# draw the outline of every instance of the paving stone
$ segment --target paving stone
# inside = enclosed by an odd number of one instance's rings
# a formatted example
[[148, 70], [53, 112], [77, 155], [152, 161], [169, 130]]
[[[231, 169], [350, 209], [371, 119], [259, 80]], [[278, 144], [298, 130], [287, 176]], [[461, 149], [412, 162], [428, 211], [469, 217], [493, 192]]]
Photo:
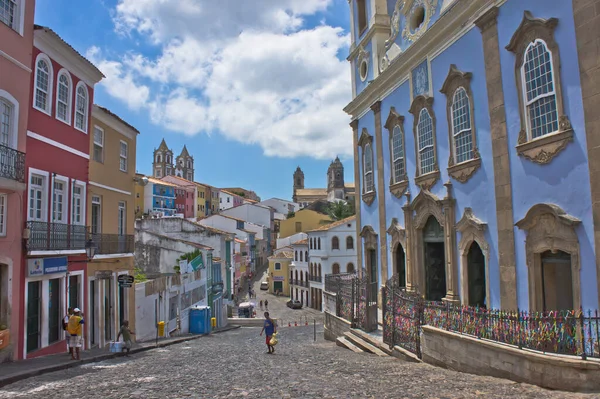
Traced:
[[259, 328], [243, 328], [156, 350], [149, 351], [126, 358], [116, 358], [99, 363], [38, 376], [9, 385], [0, 390], [0, 398], [27, 398], [62, 399], [67, 397], [104, 398], [162, 398], [269, 398], [445, 398], [593, 398], [599, 396], [550, 391], [537, 387], [505, 380], [460, 373], [423, 364], [405, 362], [394, 358], [356, 353], [323, 340], [323, 332], [320, 326], [317, 343], [313, 342], [312, 327], [280, 329], [280, 342], [274, 355], [265, 354], [264, 337], [259, 337]]

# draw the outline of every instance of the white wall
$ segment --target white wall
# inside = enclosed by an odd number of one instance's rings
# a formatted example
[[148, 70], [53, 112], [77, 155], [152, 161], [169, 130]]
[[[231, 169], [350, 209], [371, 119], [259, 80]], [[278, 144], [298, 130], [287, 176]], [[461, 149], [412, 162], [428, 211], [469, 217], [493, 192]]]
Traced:
[[245, 221], [264, 226], [272, 229], [274, 212], [269, 208], [262, 206], [248, 204], [244, 204], [234, 208], [227, 209], [222, 212], [223, 215], [230, 216], [241, 219]]
[[219, 210], [221, 210], [228, 209], [233, 207], [233, 196], [224, 192], [220, 191], [219, 194]]
[[[321, 238], [321, 250], [315, 249], [309, 249], [309, 262], [316, 263], [320, 263], [322, 267], [322, 276], [332, 273], [332, 267], [334, 263], [338, 263], [340, 267], [340, 273], [346, 273], [348, 263], [352, 263], [356, 272], [357, 264], [356, 249], [357, 243], [355, 225], [355, 219], [349, 222], [339, 226], [334, 227], [329, 230], [308, 233], [309, 243], [311, 238]], [[339, 240], [339, 249], [332, 249], [332, 239], [335, 235]], [[346, 240], [349, 235], [353, 240], [353, 249], [346, 249]]]
[[288, 214], [289, 210], [288, 206], [291, 205], [292, 210], [295, 212], [300, 209], [300, 205], [291, 201], [276, 198], [272, 198], [259, 202], [258, 204], [272, 207], [279, 213], [286, 215]]
[[300, 232], [302, 233], [297, 233], [291, 236], [281, 239], [277, 239], [276, 249], [277, 248], [281, 248], [286, 246], [290, 246], [293, 243], [297, 242], [307, 238], [307, 234]]
[[[206, 278], [202, 272], [202, 278], [198, 279], [195, 273], [192, 273], [184, 275], [180, 275], [181, 280], [181, 284], [177, 285], [173, 285], [174, 278], [170, 276], [165, 276], [158, 279], [136, 284], [135, 288], [136, 302], [136, 340], [141, 341], [151, 340], [156, 338], [157, 330], [157, 321], [165, 321], [167, 324], [165, 327], [165, 335], [168, 336], [169, 332], [175, 329], [177, 324], [177, 319], [170, 317], [169, 299], [172, 297], [177, 297], [177, 308], [180, 319], [181, 329], [182, 333], [189, 333], [189, 307], [182, 309], [182, 297], [184, 293], [190, 293], [195, 289], [200, 288], [200, 296], [204, 299], [194, 302], [192, 300], [192, 306], [207, 306]], [[146, 296], [146, 286], [147, 284], [158, 289], [152, 289], [148, 296]], [[157, 307], [158, 309], [158, 320], [157, 319]]]

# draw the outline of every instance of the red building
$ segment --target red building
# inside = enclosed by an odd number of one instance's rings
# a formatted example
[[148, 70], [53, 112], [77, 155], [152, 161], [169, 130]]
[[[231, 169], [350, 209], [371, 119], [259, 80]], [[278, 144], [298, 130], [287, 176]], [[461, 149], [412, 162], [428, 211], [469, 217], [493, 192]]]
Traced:
[[87, 309], [87, 290], [88, 282], [85, 246], [88, 234], [86, 223], [86, 195], [88, 180], [91, 112], [95, 85], [104, 77], [100, 71], [49, 28], [34, 25], [34, 35], [29, 117], [27, 127], [27, 148], [26, 167], [27, 193], [24, 197], [24, 214], [26, 219], [25, 242], [25, 254], [23, 261], [24, 285], [20, 298], [25, 310], [20, 313], [18, 345], [18, 358], [30, 358], [65, 351], [66, 345], [61, 321], [68, 307]]
[[0, 364], [4, 361], [18, 356], [16, 341], [23, 318], [18, 316], [23, 314], [22, 302], [18, 300], [22, 295], [23, 275], [21, 271], [22, 257], [22, 239], [24, 220], [22, 209], [22, 200], [25, 194], [26, 184], [25, 154], [31, 78], [33, 38], [34, 0], [0, 2]]

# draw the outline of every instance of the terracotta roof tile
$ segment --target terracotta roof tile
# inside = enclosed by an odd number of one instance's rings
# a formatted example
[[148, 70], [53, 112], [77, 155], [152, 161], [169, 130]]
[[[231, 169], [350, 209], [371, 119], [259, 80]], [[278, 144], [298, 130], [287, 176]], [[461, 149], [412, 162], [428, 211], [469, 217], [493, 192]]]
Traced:
[[308, 239], [305, 239], [292, 243], [292, 245], [308, 245]]
[[355, 220], [356, 216], [354, 215], [347, 218], [328, 224], [325, 225], [316, 229], [310, 230], [310, 232], [325, 231], [326, 231], [352, 221], [353, 220]]

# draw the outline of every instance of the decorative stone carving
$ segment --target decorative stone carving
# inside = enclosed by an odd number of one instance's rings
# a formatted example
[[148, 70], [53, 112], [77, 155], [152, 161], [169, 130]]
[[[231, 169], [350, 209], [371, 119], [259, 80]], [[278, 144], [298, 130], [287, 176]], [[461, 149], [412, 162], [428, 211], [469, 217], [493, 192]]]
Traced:
[[[438, 0], [413, 0], [411, 5], [409, 0], [406, 5], [404, 12], [407, 22], [404, 27], [402, 35], [404, 39], [410, 42], [413, 42], [420, 38], [426, 31], [431, 21], [432, 16], [435, 12], [438, 2]], [[412, 22], [414, 18], [417, 18], [416, 13], [422, 12], [424, 12], [423, 21], [417, 26], [410, 26], [415, 24]]]
[[360, 235], [363, 239], [364, 246], [365, 250], [376, 250], [377, 248], [377, 235], [373, 228], [369, 225], [365, 225], [361, 231]]
[[373, 138], [368, 132], [369, 131], [365, 128], [363, 128], [359, 139], [358, 144], [360, 147], [364, 147], [367, 143], [372, 144]]
[[[471, 72], [463, 72], [458, 69], [455, 64], [451, 64], [447, 77], [440, 91], [447, 97], [447, 104], [446, 108], [448, 125], [449, 143], [451, 143], [451, 149], [448, 162], [448, 172], [450, 176], [462, 183], [468, 181], [481, 165], [481, 159], [479, 158], [478, 141], [476, 136], [474, 103], [470, 83], [472, 76]], [[454, 95], [459, 88], [463, 88], [467, 94], [469, 102], [469, 108], [471, 132], [471, 137], [473, 148], [473, 158], [460, 163], [456, 163], [455, 156], [456, 149], [454, 139], [452, 109], [454, 101]]]
[[[362, 82], [363, 82], [367, 79], [368, 75], [369, 61], [370, 54], [369, 52], [365, 50], [364, 46], [360, 46], [356, 64], [359, 71], [359, 76]], [[365, 73], [361, 73], [361, 67], [363, 63], [363, 61], [365, 61], [367, 66]]]
[[387, 233], [392, 237], [391, 248], [393, 252], [397, 245], [401, 244], [406, 253], [407, 246], [406, 235], [406, 230], [402, 228], [397, 219], [393, 217], [390, 226], [387, 230]]
[[390, 23], [391, 32], [390, 33], [390, 37], [386, 40], [385, 45], [386, 50], [390, 48], [395, 41], [397, 37], [400, 32], [400, 21], [402, 16], [401, 12], [404, 6], [405, 2], [404, 0], [396, 0], [394, 11], [393, 11]]
[[[428, 97], [421, 95], [414, 99], [409, 111], [413, 116], [413, 131], [415, 138], [415, 152], [417, 155], [417, 173], [415, 179], [415, 183], [423, 190], [430, 190], [440, 177], [437, 155], [436, 124], [436, 118], [432, 108], [433, 102], [433, 97]], [[432, 120], [434, 161], [434, 171], [423, 175], [420, 170], [420, 154], [418, 146], [418, 133], [417, 129], [419, 120], [419, 114], [423, 108], [426, 108]]]
[[462, 218], [456, 225], [456, 230], [462, 235], [458, 245], [461, 265], [461, 281], [462, 291], [461, 301], [463, 305], [467, 306], [470, 304], [469, 299], [469, 274], [468, 255], [472, 245], [475, 242], [481, 248], [485, 261], [486, 285], [486, 298], [490, 299], [489, 280], [489, 245], [485, 237], [486, 224], [474, 216], [472, 209], [467, 207], [464, 211]]
[[[517, 153], [536, 163], [547, 164], [561, 152], [569, 142], [573, 141], [573, 132], [571, 124], [564, 110], [560, 72], [561, 68], [559, 48], [554, 38], [554, 32], [558, 23], [558, 18], [541, 19], [533, 17], [530, 11], [525, 11], [521, 22], [505, 49], [515, 53], [515, 75], [519, 96], [519, 109], [521, 121], [521, 128], [518, 138]], [[525, 53], [529, 44], [534, 42], [538, 39], [543, 40], [552, 56], [552, 70], [558, 119], [558, 131], [533, 139], [528, 131], [527, 114], [524, 96], [522, 69], [525, 58]]]
[[573, 297], [573, 307], [578, 310], [581, 305], [579, 241], [575, 229], [582, 221], [568, 214], [556, 204], [535, 204], [527, 213], [523, 219], [516, 223], [517, 227], [527, 232], [526, 245], [526, 256], [529, 273], [529, 299], [531, 310], [543, 310], [543, 296], [541, 278], [541, 267], [542, 263], [541, 254], [547, 251], [554, 253], [561, 251], [570, 255]]
[[443, 202], [436, 196], [427, 190], [421, 190], [419, 194], [415, 197], [410, 206], [412, 211], [416, 214], [414, 218], [413, 226], [417, 230], [423, 229], [430, 215], [433, 215], [443, 229], [445, 221], [443, 210]]
[[[391, 107], [390, 112], [384, 126], [388, 130], [389, 138], [389, 149], [390, 155], [391, 173], [389, 187], [391, 193], [398, 198], [402, 198], [409, 184], [406, 172], [406, 150], [405, 146], [404, 117], [396, 112], [395, 107]], [[403, 149], [404, 157], [402, 161], [403, 163], [404, 175], [396, 177], [395, 174], [393, 150], [393, 133], [396, 126], [400, 128], [402, 138], [401, 143]]]

